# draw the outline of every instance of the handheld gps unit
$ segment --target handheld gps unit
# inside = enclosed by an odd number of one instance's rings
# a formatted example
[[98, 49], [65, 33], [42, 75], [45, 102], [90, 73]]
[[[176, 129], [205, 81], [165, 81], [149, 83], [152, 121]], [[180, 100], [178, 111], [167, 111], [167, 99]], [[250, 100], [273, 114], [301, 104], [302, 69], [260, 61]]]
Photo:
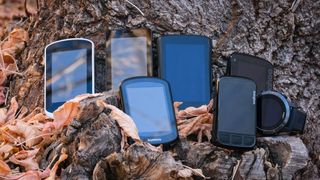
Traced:
[[145, 28], [140, 28], [138, 29], [124, 29], [111, 31], [107, 32], [107, 40], [106, 44], [107, 56], [107, 60], [100, 66], [96, 68], [102, 79], [99, 79], [99, 91], [115, 91], [119, 90], [120, 83], [125, 79], [132, 77], [139, 76], [152, 76], [153, 67], [152, 62], [152, 45], [151, 43], [152, 35], [150, 30]]
[[225, 76], [217, 80], [216, 90], [217, 94], [216, 100], [215, 119], [216, 122], [212, 132], [213, 137], [213, 142], [221, 145], [234, 147], [247, 148], [251, 148], [255, 145], [256, 139], [256, 85], [254, 81], [248, 78], [240, 77]]
[[197, 107], [209, 103], [211, 96], [211, 48], [211, 41], [208, 37], [197, 35], [168, 35], [162, 36], [158, 39], [159, 74], [161, 78], [167, 80], [170, 84], [174, 101], [179, 101], [183, 102], [180, 108], [185, 108], [191, 106]]
[[120, 87], [120, 92], [121, 94], [123, 107], [125, 112], [132, 117], [137, 126], [139, 133], [140, 138], [145, 141], [149, 142], [151, 144], [167, 144], [174, 141], [178, 138], [175, 116], [173, 107], [173, 103], [170, 90], [169, 84], [164, 80], [158, 78], [146, 77], [133, 77], [135, 78], [130, 78], [123, 81]]
[[233, 53], [229, 58], [227, 66], [227, 74], [231, 76], [237, 76], [246, 77], [251, 79], [254, 80], [257, 86], [257, 94], [259, 94], [263, 91], [268, 90], [272, 90], [273, 88], [273, 67], [271, 63], [261, 58], [241, 53]]
[[75, 38], [71, 39], [67, 39], [56, 41], [46, 46], [44, 54], [45, 54], [45, 78], [44, 105], [45, 111], [48, 116], [53, 117], [53, 113], [56, 109], [67, 101], [73, 98], [78, 95], [85, 93], [94, 93], [94, 46], [93, 42], [87, 39], [79, 38]]
[[273, 91], [264, 91], [259, 95], [257, 100], [258, 116], [257, 126], [259, 132], [265, 135], [273, 135], [277, 133], [283, 132], [296, 133], [303, 133], [304, 128], [306, 119], [306, 114], [298, 109], [294, 104], [290, 103], [284, 95], [280, 93]]

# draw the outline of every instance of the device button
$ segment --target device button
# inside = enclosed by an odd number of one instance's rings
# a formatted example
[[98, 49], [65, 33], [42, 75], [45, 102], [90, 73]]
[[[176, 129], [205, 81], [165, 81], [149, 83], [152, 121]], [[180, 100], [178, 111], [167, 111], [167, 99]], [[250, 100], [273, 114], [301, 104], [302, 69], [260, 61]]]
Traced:
[[219, 138], [222, 143], [224, 143], [229, 144], [230, 142], [230, 135], [222, 133], [220, 133]]
[[244, 145], [250, 146], [254, 144], [254, 138], [252, 137], [244, 137]]
[[232, 135], [231, 139], [231, 143], [234, 144], [241, 145], [242, 143], [242, 136], [234, 135]]

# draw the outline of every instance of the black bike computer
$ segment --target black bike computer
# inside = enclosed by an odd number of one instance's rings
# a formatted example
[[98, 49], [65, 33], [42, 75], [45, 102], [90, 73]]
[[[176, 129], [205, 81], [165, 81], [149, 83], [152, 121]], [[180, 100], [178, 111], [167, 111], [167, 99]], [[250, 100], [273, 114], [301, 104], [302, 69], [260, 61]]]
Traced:
[[56, 41], [46, 46], [45, 51], [45, 82], [44, 101], [45, 111], [48, 116], [53, 117], [53, 113], [56, 109], [67, 101], [73, 98], [78, 95], [86, 93], [94, 93], [94, 46], [93, 42], [87, 39], [81, 38], [73, 38], [71, 39], [67, 39]]
[[214, 142], [226, 146], [245, 148], [251, 148], [255, 145], [256, 139], [256, 123], [257, 119], [256, 114], [256, 85], [254, 81], [248, 78], [240, 77], [225, 76], [217, 80], [216, 91], [217, 93], [215, 115], [215, 124], [212, 133]]
[[130, 78], [123, 81], [120, 87], [121, 94], [123, 107], [125, 112], [132, 117], [137, 126], [139, 133], [141, 139], [148, 142], [152, 144], [167, 144], [177, 139], [178, 136], [174, 111], [173, 107], [171, 94], [169, 84], [164, 80], [158, 78], [146, 77], [133, 77], [135, 78]]
[[228, 75], [233, 76], [237, 76], [246, 77], [251, 79], [254, 80], [257, 86], [257, 94], [260, 94], [262, 91], [271, 90], [273, 89], [273, 66], [271, 63], [264, 59], [254, 56], [242, 53], [233, 53], [230, 57], [228, 61], [227, 72]]
[[183, 102], [181, 108], [192, 106], [196, 107], [204, 104], [208, 104], [211, 98], [211, 41], [208, 37], [197, 35], [168, 35], [160, 37], [158, 43], [159, 70], [160, 78], [167, 80], [170, 84], [174, 101], [179, 101]]

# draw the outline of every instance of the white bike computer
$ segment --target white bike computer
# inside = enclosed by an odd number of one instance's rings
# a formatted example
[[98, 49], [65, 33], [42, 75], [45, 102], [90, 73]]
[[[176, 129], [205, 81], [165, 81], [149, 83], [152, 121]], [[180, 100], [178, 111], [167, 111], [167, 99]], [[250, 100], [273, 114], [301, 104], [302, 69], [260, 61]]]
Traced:
[[72, 38], [70, 39], [66, 39], [53, 42], [46, 46], [45, 51], [45, 80], [44, 103], [45, 112], [49, 117], [53, 117], [53, 113], [56, 109], [67, 101], [73, 98], [78, 95], [86, 93], [94, 93], [94, 46], [93, 42], [87, 39], [81, 38]]

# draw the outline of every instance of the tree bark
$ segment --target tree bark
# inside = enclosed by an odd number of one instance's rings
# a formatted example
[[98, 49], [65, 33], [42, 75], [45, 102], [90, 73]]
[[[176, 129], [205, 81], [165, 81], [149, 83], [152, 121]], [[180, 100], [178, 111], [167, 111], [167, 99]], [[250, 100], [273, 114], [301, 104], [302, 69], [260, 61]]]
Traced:
[[[276, 90], [281, 91], [306, 112], [308, 116], [305, 132], [301, 137], [307, 147], [311, 159], [308, 163], [306, 168], [295, 173], [292, 177], [303, 178], [319, 178], [320, 160], [319, 156], [320, 152], [320, 107], [319, 103], [320, 85], [320, 32], [319, 16], [320, 3], [309, 0], [282, 1], [272, 2], [265, 0], [259, 1], [239, 0], [217, 1], [198, 1], [194, 0], [186, 1], [144, 0], [140, 1], [130, 0], [143, 12], [144, 16], [134, 7], [125, 0], [115, 1], [85, 0], [74, 1], [70, 0], [40, 0], [40, 6], [39, 13], [31, 18], [21, 26], [28, 30], [30, 39], [25, 49], [18, 57], [18, 66], [23, 76], [13, 76], [11, 79], [9, 97], [17, 96], [19, 105], [28, 107], [30, 111], [38, 107], [43, 107], [43, 81], [44, 65], [43, 54], [45, 46], [53, 41], [65, 38], [80, 37], [91, 39], [95, 44], [95, 57], [97, 65], [105, 60], [107, 56], [105, 48], [105, 32], [109, 29], [147, 27], [154, 32], [153, 40], [163, 34], [202, 34], [212, 38], [213, 46], [213, 55], [212, 59], [214, 79], [225, 73], [226, 61], [225, 57], [236, 51], [251, 54], [264, 58], [273, 63], [275, 70], [274, 84]], [[236, 159], [231, 158], [221, 162], [221, 177], [230, 177], [227, 171], [237, 163]], [[253, 157], [257, 159], [265, 157], [265, 152], [258, 150], [248, 154], [244, 153], [241, 157]], [[242, 177], [250, 177], [250, 169], [237, 173]], [[102, 69], [97, 67], [96, 74], [104, 74]], [[247, 163], [242, 161], [239, 166], [245, 168]], [[210, 169], [210, 165], [206, 166], [202, 165], [204, 169]], [[278, 170], [272, 166], [273, 170]]]

